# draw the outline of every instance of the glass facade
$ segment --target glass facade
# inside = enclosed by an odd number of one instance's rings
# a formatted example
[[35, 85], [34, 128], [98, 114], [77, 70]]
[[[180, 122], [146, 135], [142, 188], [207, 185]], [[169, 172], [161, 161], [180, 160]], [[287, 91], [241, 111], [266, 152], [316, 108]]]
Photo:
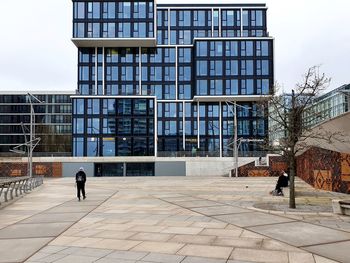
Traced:
[[155, 132], [154, 113], [155, 104], [154, 99], [146, 98], [100, 98], [99, 97], [86, 99], [73, 99], [73, 135], [73, 156], [150, 156], [154, 155], [154, 136]]
[[313, 102], [310, 106], [306, 108], [303, 114], [303, 120], [306, 126], [312, 127], [322, 122], [336, 117], [344, 113], [349, 111], [350, 105], [349, 97], [350, 91], [350, 84], [344, 85], [317, 98]]
[[154, 38], [154, 5], [153, 1], [81, 1], [73, 1], [73, 37], [76, 38]]
[[[69, 93], [62, 94], [54, 93], [50, 94], [44, 93], [34, 93], [33, 95], [43, 103], [33, 102], [35, 115], [35, 122], [34, 126], [35, 132], [35, 136], [41, 138], [40, 144], [34, 150], [33, 156], [70, 156], [71, 152], [72, 124], [72, 108], [71, 101]], [[9, 92], [0, 94], [0, 156], [11, 156], [14, 154], [9, 151], [15, 146], [25, 143], [25, 139], [24, 131], [26, 135], [28, 141], [29, 140], [30, 112], [31, 111], [29, 98], [25, 93], [21, 94], [14, 94]]]
[[[79, 94], [73, 98], [73, 156], [136, 156], [140, 155], [157, 156], [214, 156], [221, 157], [233, 155], [232, 144], [235, 129], [240, 139], [265, 139], [267, 135], [267, 109], [258, 109], [257, 98], [271, 94], [274, 80], [273, 49], [273, 38], [268, 36], [266, 21], [266, 6], [262, 4], [216, 4], [180, 5], [156, 4], [151, 1], [99, 1], [74, 1], [73, 38], [99, 38], [98, 42], [91, 39], [88, 46], [78, 46], [78, 86]], [[125, 46], [125, 43], [113, 46], [108, 42], [108, 38], [139, 38], [141, 32], [142, 37], [156, 38], [156, 47], [150, 47], [148, 42], [139, 41], [137, 46]], [[260, 149], [257, 142], [252, 143], [242, 142], [240, 146], [240, 155], [247, 155]], [[231, 107], [224, 102], [226, 98], [239, 104], [237, 115], [237, 127], [234, 127], [234, 118]], [[146, 101], [146, 109], [153, 109], [142, 116], [134, 111], [141, 101]], [[128, 116], [119, 111], [119, 105], [129, 101], [132, 108]], [[214, 97], [209, 101], [203, 101], [202, 97]], [[109, 112], [108, 107], [114, 108], [112, 116]], [[112, 22], [111, 33], [107, 33]], [[94, 25], [98, 28], [95, 35]]]

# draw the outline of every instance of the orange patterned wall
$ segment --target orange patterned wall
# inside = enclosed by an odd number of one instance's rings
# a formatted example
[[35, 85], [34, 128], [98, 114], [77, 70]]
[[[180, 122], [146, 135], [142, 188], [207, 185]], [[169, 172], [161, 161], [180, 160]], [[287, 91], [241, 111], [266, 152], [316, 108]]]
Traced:
[[316, 188], [332, 191], [346, 193], [350, 193], [350, 154], [336, 152], [314, 147], [297, 157], [297, 175], [305, 181]]
[[239, 168], [238, 172], [240, 177], [262, 177], [275, 176], [279, 176], [282, 170], [287, 170], [288, 165], [282, 156], [273, 156], [269, 158], [269, 166], [255, 166], [255, 162], [250, 163], [240, 167]]
[[[48, 177], [62, 177], [62, 163], [33, 163], [33, 175], [38, 175]], [[26, 176], [27, 174], [27, 163], [24, 163], [14, 162], [12, 163], [0, 163], [0, 168], [1, 174], [0, 176]]]

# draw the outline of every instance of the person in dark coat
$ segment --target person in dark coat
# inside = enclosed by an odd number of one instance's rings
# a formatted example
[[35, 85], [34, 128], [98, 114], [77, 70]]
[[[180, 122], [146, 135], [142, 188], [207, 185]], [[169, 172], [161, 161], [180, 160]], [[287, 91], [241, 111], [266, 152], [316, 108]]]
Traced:
[[83, 167], [80, 167], [78, 173], [77, 171], [76, 176], [77, 194], [78, 199], [80, 202], [80, 191], [82, 194], [84, 200], [86, 198], [85, 189], [86, 175]]
[[276, 185], [275, 190], [270, 193], [273, 195], [282, 196], [284, 195], [283, 192], [282, 188], [288, 186], [289, 178], [288, 174], [284, 171], [282, 171], [281, 174], [278, 179]]

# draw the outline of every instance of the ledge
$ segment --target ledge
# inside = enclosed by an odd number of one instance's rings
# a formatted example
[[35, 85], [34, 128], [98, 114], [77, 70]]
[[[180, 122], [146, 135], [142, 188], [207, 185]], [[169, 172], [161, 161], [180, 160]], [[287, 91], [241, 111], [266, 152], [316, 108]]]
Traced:
[[229, 96], [223, 95], [225, 96], [194, 96], [193, 99], [194, 101], [205, 102], [243, 102], [260, 101], [264, 101], [268, 100], [271, 96], [272, 95], [243, 95]]
[[156, 38], [72, 38], [72, 42], [74, 43], [76, 47], [156, 47]]

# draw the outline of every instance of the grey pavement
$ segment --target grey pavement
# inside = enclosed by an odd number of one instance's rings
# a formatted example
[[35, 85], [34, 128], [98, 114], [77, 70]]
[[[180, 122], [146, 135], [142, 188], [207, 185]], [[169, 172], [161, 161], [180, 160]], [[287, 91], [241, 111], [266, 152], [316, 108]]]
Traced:
[[276, 197], [269, 195], [277, 178], [163, 177], [136, 177], [134, 178], [88, 178], [87, 187], [87, 199], [79, 203], [75, 197], [75, 186], [72, 178], [47, 179], [41, 187], [6, 207], [0, 209], [0, 262], [96, 262], [100, 263], [115, 262], [133, 263], [137, 262], [196, 263], [250, 263], [254, 262], [299, 263], [319, 263], [350, 262], [350, 217], [336, 215], [331, 212], [331, 199], [347, 198], [347, 195], [316, 190], [300, 180], [296, 181], [297, 189], [297, 209], [293, 210], [288, 209], [288, 197]]

